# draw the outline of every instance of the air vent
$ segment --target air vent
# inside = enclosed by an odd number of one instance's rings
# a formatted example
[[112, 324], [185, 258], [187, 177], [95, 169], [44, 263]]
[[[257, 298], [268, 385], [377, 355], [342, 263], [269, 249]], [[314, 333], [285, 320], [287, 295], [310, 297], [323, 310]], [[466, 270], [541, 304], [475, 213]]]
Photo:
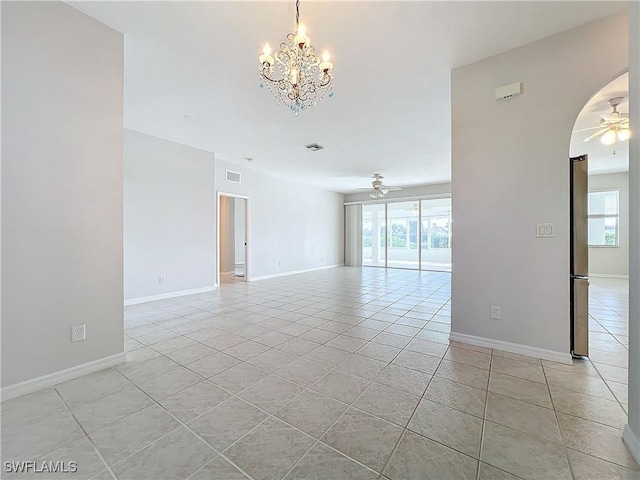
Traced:
[[323, 146], [316, 143], [311, 143], [313, 144], [306, 145], [306, 148], [312, 151], [319, 151], [325, 148]]
[[241, 174], [238, 172], [227, 170], [226, 171], [226, 179], [228, 182], [237, 183], [241, 183]]

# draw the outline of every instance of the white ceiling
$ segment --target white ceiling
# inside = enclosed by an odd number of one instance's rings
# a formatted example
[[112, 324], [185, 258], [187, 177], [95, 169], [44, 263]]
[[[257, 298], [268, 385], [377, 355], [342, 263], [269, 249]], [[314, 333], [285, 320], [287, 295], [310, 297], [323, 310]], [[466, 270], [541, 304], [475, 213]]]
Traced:
[[[301, 2], [301, 17], [316, 48], [331, 50], [335, 67], [335, 97], [295, 117], [286, 107], [280, 106], [266, 90], [258, 88], [258, 57], [265, 41], [277, 46], [294, 27], [294, 2], [69, 2], [75, 7], [125, 34], [125, 127], [213, 152], [217, 158], [247, 165], [246, 157], [254, 157], [251, 167], [344, 193], [370, 184], [370, 174], [380, 171], [388, 184], [404, 186], [450, 181], [450, 70], [627, 8], [623, 2], [596, 1], [578, 2]], [[322, 152], [307, 152], [303, 145], [316, 142], [326, 146]], [[196, 120], [185, 120], [184, 115], [195, 116]]]
[[[629, 168], [629, 141], [619, 142], [614, 146], [603, 145], [598, 137], [585, 142], [583, 141], [598, 130], [591, 130], [582, 132], [574, 132], [571, 139], [570, 153], [572, 157], [584, 154], [589, 154], [589, 174], [597, 174], [627, 172]], [[619, 112], [628, 114], [629, 110], [628, 91], [629, 93], [628, 74], [627, 72], [607, 85], [590, 99], [579, 115], [574, 126], [575, 130], [599, 126], [602, 114], [610, 114], [612, 110], [608, 102], [611, 98], [620, 97], [625, 97], [618, 108]]]

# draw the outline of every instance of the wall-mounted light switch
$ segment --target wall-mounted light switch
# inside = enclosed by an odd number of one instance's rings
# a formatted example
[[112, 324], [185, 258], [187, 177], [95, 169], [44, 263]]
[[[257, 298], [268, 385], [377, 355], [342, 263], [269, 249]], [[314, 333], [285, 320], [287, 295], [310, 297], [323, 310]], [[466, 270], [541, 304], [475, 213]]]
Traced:
[[555, 223], [538, 223], [536, 226], [536, 234], [537, 238], [555, 238]]

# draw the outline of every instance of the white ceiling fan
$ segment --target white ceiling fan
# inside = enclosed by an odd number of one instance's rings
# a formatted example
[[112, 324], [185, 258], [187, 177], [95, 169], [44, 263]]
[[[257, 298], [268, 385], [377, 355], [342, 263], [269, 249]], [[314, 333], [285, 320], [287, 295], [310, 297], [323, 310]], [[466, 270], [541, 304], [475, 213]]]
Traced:
[[628, 114], [618, 112], [618, 108], [624, 97], [616, 97], [609, 100], [609, 104], [612, 108], [612, 113], [601, 115], [601, 120], [599, 126], [577, 130], [574, 132], [579, 132], [597, 129], [599, 130], [586, 138], [583, 142], [587, 142], [594, 138], [600, 136], [600, 141], [605, 145], [613, 145], [619, 141], [625, 141], [630, 138], [629, 121]]
[[372, 175], [373, 180], [372, 183], [372, 187], [364, 188], [360, 188], [356, 190], [371, 190], [369, 196], [369, 197], [377, 199], [384, 197], [389, 191], [398, 191], [403, 190], [399, 187], [383, 185], [383, 181], [384, 177], [378, 173]]

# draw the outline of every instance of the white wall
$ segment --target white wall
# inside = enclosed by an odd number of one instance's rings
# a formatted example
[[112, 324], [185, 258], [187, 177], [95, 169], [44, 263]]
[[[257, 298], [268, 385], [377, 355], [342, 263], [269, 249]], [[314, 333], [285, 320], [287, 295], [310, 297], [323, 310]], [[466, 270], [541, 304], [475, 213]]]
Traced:
[[[257, 170], [222, 161], [216, 159], [215, 165], [216, 191], [251, 196], [250, 209], [251, 228], [249, 232], [251, 278], [340, 264], [344, 262], [344, 195], [298, 183]], [[242, 184], [226, 182], [225, 169], [241, 172]]]
[[[122, 248], [123, 168], [123, 35], [60, 2], [2, 2], [2, 294], [2, 386], [8, 386], [123, 352], [123, 252]], [[85, 323], [86, 342], [70, 343], [70, 326]]]
[[618, 229], [619, 247], [589, 247], [589, 275], [605, 275], [624, 276], [628, 275], [629, 249], [629, 178], [628, 173], [615, 173], [617, 174], [589, 175], [589, 191], [604, 190], [619, 190], [619, 224]]
[[[621, 14], [584, 25], [452, 71], [452, 183], [453, 213], [452, 332], [547, 350], [551, 357], [569, 359], [569, 143], [574, 122], [588, 99], [627, 67], [627, 15]], [[523, 95], [496, 103], [495, 88], [517, 81], [523, 81]], [[539, 221], [556, 223], [556, 238], [536, 239], [536, 225]], [[490, 305], [502, 306], [502, 321], [490, 320]]]
[[[425, 196], [434, 195], [450, 195], [452, 191], [451, 183], [440, 183], [438, 184], [431, 184], [413, 187], [408, 187], [398, 191], [392, 191], [387, 194], [382, 201], [386, 201], [390, 200]], [[369, 197], [370, 190], [360, 193], [345, 194], [345, 202], [370, 202], [374, 200]]]
[[[129, 300], [144, 297], [202, 288], [213, 287], [215, 283], [215, 230], [214, 157], [211, 153], [130, 130], [125, 130], [125, 231], [125, 299]], [[165, 276], [165, 284], [159, 284], [159, 276]]]
[[[629, 344], [628, 423], [625, 429], [624, 438], [637, 462], [640, 463], [640, 135], [636, 134], [630, 139], [629, 152], [630, 214], [630, 220], [629, 317]], [[640, 2], [631, 2], [629, 9], [630, 26], [629, 35], [629, 72], [630, 126], [632, 131], [640, 132]]]

